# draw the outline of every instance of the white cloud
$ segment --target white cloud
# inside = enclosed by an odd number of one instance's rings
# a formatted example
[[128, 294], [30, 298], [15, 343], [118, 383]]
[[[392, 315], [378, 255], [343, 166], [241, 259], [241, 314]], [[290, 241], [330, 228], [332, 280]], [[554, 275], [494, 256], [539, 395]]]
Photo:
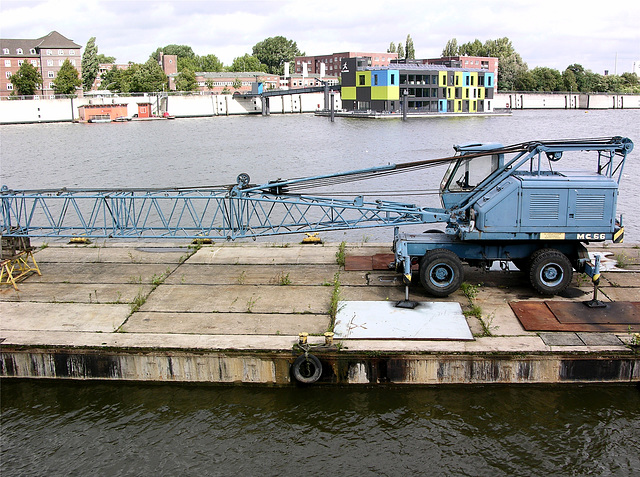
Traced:
[[590, 10], [582, 1], [518, 0], [451, 1], [440, 4], [414, 0], [395, 3], [379, 0], [324, 3], [290, 0], [219, 1], [89, 0], [23, 0], [19, 2], [0, 4], [0, 30], [3, 38], [36, 38], [55, 30], [84, 46], [90, 37], [95, 36], [100, 52], [117, 58], [119, 62], [142, 62], [159, 47], [169, 44], [187, 44], [199, 55], [215, 54], [226, 64], [230, 64], [234, 57], [249, 53], [253, 45], [267, 37], [281, 35], [297, 42], [299, 48], [309, 54], [324, 54], [341, 51], [385, 51], [390, 42], [405, 41], [407, 33], [412, 35], [418, 57], [437, 57], [448, 40], [455, 37], [459, 43], [507, 37], [530, 67], [546, 66], [562, 70], [571, 63], [581, 63], [585, 68], [602, 73], [605, 69], [614, 70], [617, 55], [617, 73], [629, 71], [634, 60], [640, 60], [640, 37], [637, 21], [640, 16], [640, 2], [627, 0], [613, 8], [602, 6]]

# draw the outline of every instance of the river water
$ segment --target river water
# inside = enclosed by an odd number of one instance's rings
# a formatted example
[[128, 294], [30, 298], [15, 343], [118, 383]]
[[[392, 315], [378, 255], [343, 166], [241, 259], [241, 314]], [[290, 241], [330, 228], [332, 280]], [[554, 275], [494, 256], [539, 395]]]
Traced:
[[[630, 475], [640, 473], [640, 390], [635, 386], [540, 386], [336, 387], [284, 388], [3, 380], [1, 384], [0, 472], [3, 476], [168, 475], [389, 475]], [[248, 172], [256, 183], [450, 155], [453, 144], [475, 141], [514, 143], [530, 140], [624, 135], [640, 145], [640, 110], [616, 111], [517, 111], [510, 117], [443, 118], [367, 121], [318, 118], [312, 116], [228, 117], [116, 124], [54, 124], [1, 126], [0, 131], [0, 183], [13, 188], [198, 186], [234, 183], [238, 172]], [[640, 228], [633, 222], [638, 215], [640, 162], [637, 148], [629, 158], [621, 187], [618, 210], [625, 215], [627, 241], [640, 241]], [[436, 189], [444, 170], [432, 170], [371, 187], [380, 190]], [[369, 240], [391, 241], [391, 231], [381, 229], [366, 233]], [[439, 206], [436, 195], [419, 195], [414, 199], [422, 205]]]
[[640, 389], [630, 386], [530, 386], [354, 387], [281, 388], [85, 383], [41, 381], [2, 381], [2, 476], [139, 476], [156, 475], [223, 476], [238, 475], [251, 476], [328, 475], [361, 476], [462, 475], [467, 476], [638, 475], [640, 468]]
[[[538, 111], [514, 111], [513, 116], [413, 118], [406, 122], [399, 120], [368, 120], [339, 118], [332, 124], [328, 119], [309, 115], [239, 116], [105, 124], [58, 124], [1, 126], [0, 183], [14, 189], [61, 188], [176, 187], [204, 186], [235, 183], [238, 173], [248, 172], [252, 182], [260, 184], [280, 178], [287, 179], [449, 156], [453, 153], [452, 145], [473, 142], [499, 142], [507, 145], [525, 141], [613, 136], [626, 136], [635, 141], [637, 147], [627, 162], [621, 185], [617, 211], [624, 216], [626, 241], [640, 242], [640, 225], [633, 218], [638, 216], [640, 189], [634, 181], [640, 174], [640, 110], [561, 110]], [[444, 167], [391, 176], [363, 185], [358, 183], [345, 190], [376, 191], [366, 195], [367, 201], [377, 198], [382, 191], [399, 195], [384, 198], [440, 208], [436, 190], [445, 171]], [[370, 229], [327, 237], [332, 239], [392, 241], [391, 229]], [[594, 160], [574, 167], [595, 171]]]

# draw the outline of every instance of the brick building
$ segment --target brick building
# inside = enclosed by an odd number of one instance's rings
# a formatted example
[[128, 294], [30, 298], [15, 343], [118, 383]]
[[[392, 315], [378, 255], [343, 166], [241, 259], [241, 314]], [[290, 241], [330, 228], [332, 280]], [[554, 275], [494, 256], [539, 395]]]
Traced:
[[295, 73], [301, 74], [305, 73], [304, 68], [304, 64], [306, 64], [306, 73], [311, 74], [317, 74], [340, 77], [340, 67], [343, 60], [349, 58], [362, 57], [366, 57], [370, 59], [369, 66], [373, 67], [388, 66], [392, 60], [397, 59], [397, 53], [374, 53], [352, 52], [344, 52], [340, 53], [333, 53], [329, 55], [303, 56], [295, 57]]
[[13, 91], [13, 86], [10, 80], [11, 76], [16, 73], [25, 61], [29, 62], [41, 72], [42, 84], [38, 92], [37, 97], [49, 98], [54, 95], [53, 84], [64, 61], [68, 59], [81, 76], [81, 46], [57, 32], [53, 31], [43, 37], [35, 39], [0, 39], [0, 98], [7, 98]]
[[[199, 92], [200, 90], [217, 94], [250, 93], [254, 83], [259, 82], [263, 84], [264, 89], [271, 89], [278, 88], [280, 83], [280, 77], [277, 75], [273, 75], [261, 72], [195, 72]], [[178, 73], [169, 75], [170, 84], [174, 85]]]
[[284, 76], [280, 78], [280, 89], [291, 89], [311, 87], [320, 86], [324, 86], [323, 80], [330, 86], [339, 84], [339, 77], [328, 75], [322, 76], [319, 74], [309, 74], [305, 75], [299, 74], [293, 74], [285, 77]]
[[[281, 76], [269, 74], [262, 72], [195, 72], [198, 91], [210, 92], [213, 94], [233, 94], [237, 92], [243, 94], [255, 92], [254, 87], [255, 83], [262, 83], [261, 91], [265, 91], [273, 89], [293, 89], [317, 86], [324, 86], [323, 81], [325, 81], [330, 85], [339, 84], [339, 78], [332, 76], [328, 76], [322, 77], [316, 74], [312, 74], [304, 76], [300, 74], [295, 74], [286, 76]], [[175, 80], [178, 74], [169, 75], [170, 83], [175, 85]]]

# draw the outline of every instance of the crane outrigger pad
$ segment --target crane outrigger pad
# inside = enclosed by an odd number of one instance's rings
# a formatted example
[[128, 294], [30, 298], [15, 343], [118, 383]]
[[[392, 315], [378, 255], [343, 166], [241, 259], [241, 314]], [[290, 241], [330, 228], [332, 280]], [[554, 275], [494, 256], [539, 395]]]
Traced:
[[416, 307], [412, 309], [395, 307], [395, 302], [385, 301], [345, 301], [339, 303], [334, 330], [334, 339], [380, 339], [427, 340], [474, 340], [459, 303], [455, 302], [419, 302]]

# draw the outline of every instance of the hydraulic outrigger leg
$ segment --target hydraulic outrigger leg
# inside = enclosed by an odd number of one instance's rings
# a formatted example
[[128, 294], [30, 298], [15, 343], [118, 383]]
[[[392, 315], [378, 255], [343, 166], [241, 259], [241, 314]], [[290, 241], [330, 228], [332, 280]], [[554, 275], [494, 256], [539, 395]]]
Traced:
[[[411, 257], [403, 256], [401, 260], [403, 265], [403, 282], [405, 286], [405, 299], [397, 302], [396, 307], [401, 308], [414, 309], [418, 304], [418, 302], [412, 301], [409, 298], [409, 287], [411, 283], [412, 274], [411, 271]], [[396, 236], [398, 231], [398, 230], [397, 226], [395, 230]]]

